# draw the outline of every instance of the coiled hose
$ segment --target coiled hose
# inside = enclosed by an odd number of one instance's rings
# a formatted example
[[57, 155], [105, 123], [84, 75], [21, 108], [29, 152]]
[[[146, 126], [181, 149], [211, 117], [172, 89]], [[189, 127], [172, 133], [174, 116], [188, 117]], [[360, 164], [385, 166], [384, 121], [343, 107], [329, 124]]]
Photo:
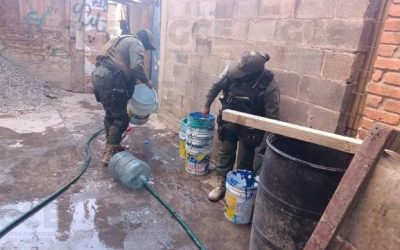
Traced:
[[[94, 133], [85, 144], [85, 149], [86, 157], [81, 169], [76, 177], [39, 203], [26, 212], [21, 215], [7, 225], [7, 226], [0, 230], [0, 239], [4, 236], [10, 231], [16, 227], [21, 223], [37, 212], [59, 196], [67, 190], [84, 174], [88, 167], [91, 161], [90, 146], [92, 142], [104, 129], [100, 129], [100, 130]], [[202, 250], [207, 249], [203, 244], [198, 238], [188, 225], [175, 211], [161, 196], [160, 194], [150, 187], [145, 178], [143, 178], [143, 182], [145, 189], [149, 191], [171, 214], [178, 222], [183, 228], [197, 247]], [[125, 137], [126, 133], [122, 136]]]

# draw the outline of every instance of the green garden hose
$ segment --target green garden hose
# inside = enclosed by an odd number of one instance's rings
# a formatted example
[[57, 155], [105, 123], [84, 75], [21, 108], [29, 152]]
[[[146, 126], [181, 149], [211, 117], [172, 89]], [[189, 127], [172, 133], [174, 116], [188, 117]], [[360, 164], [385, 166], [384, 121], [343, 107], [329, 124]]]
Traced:
[[[55, 192], [46, 198], [41, 202], [33, 207], [29, 210], [18, 217], [10, 223], [4, 228], [0, 230], [0, 239], [4, 236], [10, 231], [16, 227], [21, 223], [37, 212], [67, 190], [84, 174], [88, 167], [91, 161], [90, 147], [91, 143], [104, 129], [101, 129], [92, 135], [86, 143], [85, 148], [86, 158], [82, 166], [80, 171], [76, 177], [66, 184], [60, 188]], [[145, 189], [149, 191], [171, 214], [179, 223], [187, 233], [191, 239], [196, 245], [200, 249], [202, 250], [207, 248], [203, 244], [198, 238], [195, 234], [185, 222], [165, 200], [153, 189], [149, 186], [145, 178], [143, 178], [143, 182]]]
[[29, 210], [15, 219], [4, 228], [0, 230], [0, 238], [1, 238], [14, 228], [31, 216], [37, 212], [64, 192], [80, 178], [87, 169], [89, 165], [91, 160], [90, 149], [90, 145], [94, 138], [95, 138], [105, 129], [101, 129], [92, 135], [86, 143], [85, 150], [86, 154], [86, 158], [78, 175], [68, 183], [60, 188], [55, 192], [46, 198], [41, 202], [33, 207]]

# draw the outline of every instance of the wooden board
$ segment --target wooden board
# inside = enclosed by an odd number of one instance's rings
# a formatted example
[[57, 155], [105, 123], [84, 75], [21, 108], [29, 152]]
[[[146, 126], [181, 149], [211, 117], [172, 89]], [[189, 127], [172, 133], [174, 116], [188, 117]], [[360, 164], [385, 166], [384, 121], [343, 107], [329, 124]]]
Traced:
[[350, 153], [356, 153], [363, 141], [357, 139], [323, 131], [289, 123], [266, 118], [232, 110], [223, 110], [223, 120], [254, 128], [281, 135], [305, 141]]

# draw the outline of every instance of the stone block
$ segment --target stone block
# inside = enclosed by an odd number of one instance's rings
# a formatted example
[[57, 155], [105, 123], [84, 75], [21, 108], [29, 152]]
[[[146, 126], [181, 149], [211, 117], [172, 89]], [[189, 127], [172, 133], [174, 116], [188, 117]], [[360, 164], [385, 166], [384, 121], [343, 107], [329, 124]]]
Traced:
[[259, 12], [259, 0], [248, 0], [244, 1], [237, 1], [236, 16], [239, 17], [254, 17], [258, 16]]
[[216, 21], [215, 22], [215, 31], [213, 37], [216, 38], [228, 38], [238, 40], [246, 40], [247, 33], [248, 29], [248, 21], [242, 20], [234, 20], [236, 21], [228, 20], [218, 20]]
[[168, 4], [168, 9], [167, 7], [168, 12], [168, 16], [169, 18], [178, 17], [183, 17], [185, 16], [186, 8], [185, 3], [184, 5], [181, 1], [180, 3], [173, 1], [169, 1]]
[[166, 42], [165, 44], [167, 49], [185, 50], [189, 50], [193, 48], [195, 41], [193, 38], [197, 38], [192, 35], [193, 22], [191, 21], [180, 19], [172, 19], [172, 20], [168, 22], [168, 24], [166, 32]]
[[293, 16], [295, 4], [296, 0], [261, 0], [260, 5], [260, 15], [261, 17], [274, 18], [288, 18]]
[[286, 19], [282, 19], [277, 22], [276, 31], [274, 35], [274, 42], [281, 44], [288, 45], [309, 45], [313, 37], [313, 33], [316, 22], [312, 20], [308, 20]]
[[308, 127], [313, 128], [325, 131], [334, 133], [336, 130], [338, 126], [340, 116], [340, 112], [333, 111], [316, 106], [312, 106], [309, 112], [308, 117]]
[[305, 49], [296, 48], [292, 48], [287, 51], [285, 59], [284, 68], [286, 70], [296, 72], [301, 74], [314, 75], [319, 76], [322, 66], [324, 56], [324, 52], [319, 50]]
[[188, 54], [188, 65], [193, 69], [197, 69], [201, 68], [202, 64], [202, 60], [203, 56], [195, 53], [192, 53]]
[[299, 99], [305, 102], [313, 104], [335, 111], [340, 111], [343, 99], [347, 85], [312, 77], [303, 76], [300, 81], [299, 95]]
[[349, 0], [336, 0], [336, 8], [335, 12], [337, 18], [349, 18], [353, 19], [376, 18], [379, 12], [379, 7], [381, 1], [367, 0], [347, 1]]
[[370, 42], [364, 39], [364, 37], [368, 36], [368, 27], [364, 27], [364, 25], [369, 25], [369, 23], [364, 23], [363, 21], [345, 20], [319, 20], [315, 28], [312, 43], [316, 46], [323, 48], [331, 48], [336, 50], [341, 49], [341, 50], [356, 51], [366, 49], [365, 47]]
[[203, 39], [199, 38], [197, 39], [196, 40], [196, 53], [202, 55], [209, 55], [211, 52], [211, 40], [207, 39]]
[[329, 0], [301, 0], [303, 1], [299, 1], [298, 5], [296, 6], [295, 13], [295, 17], [300, 18], [333, 18], [335, 14], [335, 1]]
[[282, 69], [286, 52], [286, 47], [271, 45], [273, 44], [263, 43], [256, 43], [256, 49], [264, 52], [269, 54], [270, 56], [270, 61], [267, 62], [267, 67]]
[[357, 80], [360, 71], [362, 66], [362, 61], [363, 56], [357, 56], [353, 54], [345, 53], [326, 53], [324, 62], [322, 70], [322, 76], [331, 79], [341, 81], [345, 81], [350, 83]]
[[239, 60], [240, 56], [246, 51], [252, 50], [256, 50], [257, 48], [257, 47], [256, 43], [247, 42], [237, 41], [232, 41], [231, 47], [231, 51], [232, 51], [230, 59], [234, 61], [235, 61]]
[[201, 70], [206, 73], [212, 75], [216, 76], [220, 74], [226, 66], [224, 61], [215, 56], [206, 56], [208, 57], [203, 57]]
[[273, 39], [276, 26], [276, 21], [274, 20], [260, 19], [255, 19], [250, 21], [248, 32], [248, 37], [247, 35], [248, 40], [252, 41], [256, 41], [265, 42], [272, 41]]
[[192, 71], [190, 67], [180, 64], [175, 64], [173, 67], [173, 76], [175, 80], [184, 81], [190, 81], [192, 75]]
[[[199, 3], [200, 2], [194, 1], [186, 1], [184, 5], [185, 5], [185, 17], [193, 18], [198, 17]], [[183, 5], [182, 2], [181, 4]]]
[[230, 59], [233, 52], [232, 49], [233, 40], [229, 39], [217, 38], [216, 39], [212, 39], [212, 43], [211, 54], [217, 56], [222, 59], [228, 60]]
[[214, 1], [201, 1], [197, 4], [199, 4], [198, 9], [198, 15], [201, 17], [214, 17], [216, 13], [216, 2]]
[[300, 76], [298, 74], [285, 72], [283, 71], [273, 71], [275, 75], [274, 80], [275, 78], [275, 80], [279, 86], [281, 95], [289, 96], [290, 97], [296, 98], [298, 97]]
[[308, 122], [308, 114], [310, 109], [310, 105], [297, 99], [282, 95], [281, 94], [280, 107], [280, 116], [282, 121], [293, 123], [298, 125], [307, 126]]
[[176, 55], [176, 61], [183, 64], [188, 64], [188, 53], [184, 52], [178, 52]]
[[235, 0], [218, 0], [217, 2], [216, 0], [216, 5], [215, 18], [218, 19], [228, 19], [234, 17], [236, 2]]

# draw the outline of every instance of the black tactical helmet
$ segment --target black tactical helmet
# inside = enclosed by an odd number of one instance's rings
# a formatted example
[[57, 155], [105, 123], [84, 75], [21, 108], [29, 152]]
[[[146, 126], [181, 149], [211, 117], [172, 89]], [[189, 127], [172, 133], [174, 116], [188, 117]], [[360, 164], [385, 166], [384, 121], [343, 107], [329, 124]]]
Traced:
[[155, 50], [155, 48], [152, 44], [152, 32], [149, 30], [145, 28], [137, 32], [136, 35], [138, 36], [146, 50]]
[[270, 57], [269, 55], [260, 51], [247, 51], [242, 54], [242, 55], [239, 62], [236, 62], [230, 65], [230, 71], [232, 76], [236, 78], [240, 78], [247, 75], [257, 72], [260, 72], [264, 70], [264, 66], [267, 61], [269, 61]]

